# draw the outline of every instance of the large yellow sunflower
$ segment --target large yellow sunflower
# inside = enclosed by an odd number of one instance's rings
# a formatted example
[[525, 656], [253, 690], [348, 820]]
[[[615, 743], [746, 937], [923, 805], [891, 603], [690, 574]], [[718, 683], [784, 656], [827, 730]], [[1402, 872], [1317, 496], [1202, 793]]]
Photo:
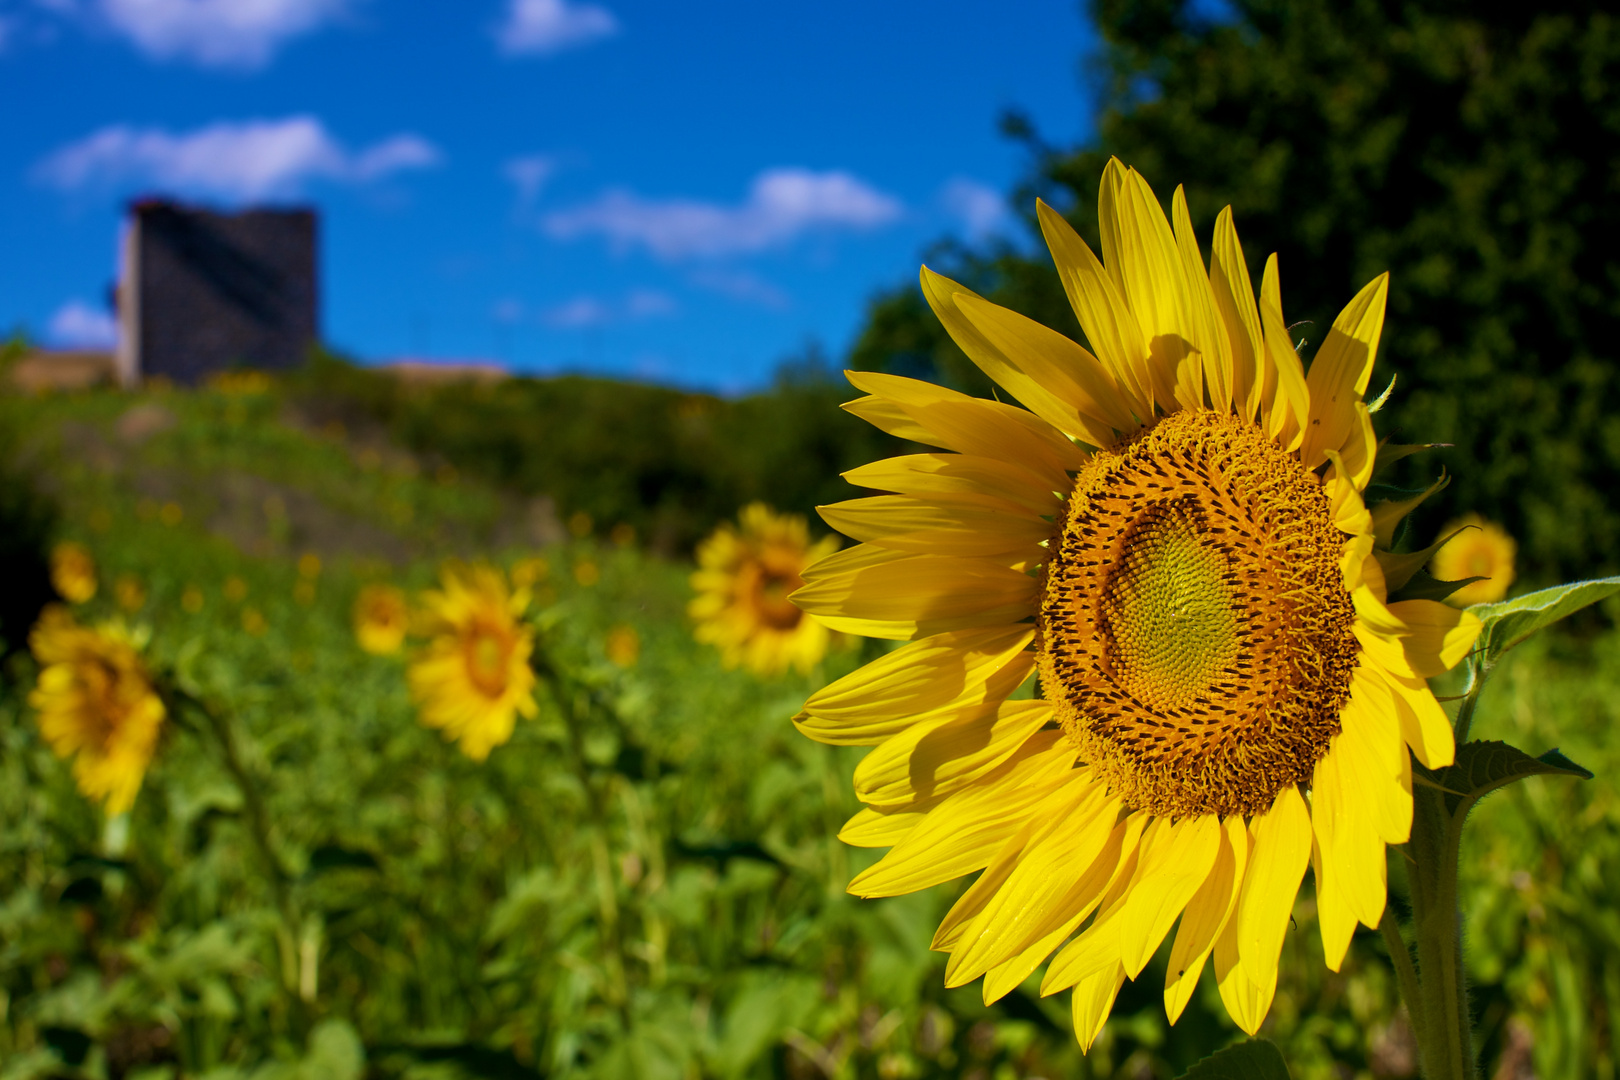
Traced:
[[517, 713], [531, 718], [538, 710], [532, 693], [536, 678], [528, 662], [533, 648], [532, 631], [520, 620], [529, 600], [526, 590], [511, 591], [500, 571], [488, 566], [467, 567], [451, 564], [441, 571], [441, 588], [422, 595], [421, 630], [430, 639], [411, 661], [406, 676], [423, 725], [442, 730], [446, 738], [456, 740], [467, 757], [480, 761], [511, 737]]
[[28, 701], [37, 712], [41, 733], [60, 759], [73, 758], [73, 775], [84, 796], [102, 801], [109, 816], [120, 814], [131, 807], [152, 758], [166, 710], [153, 686], [132, 635], [118, 622], [95, 628], [80, 625], [63, 608], [52, 606], [45, 611], [30, 634], [30, 647], [42, 669]]
[[837, 550], [840, 539], [830, 535], [812, 545], [803, 516], [777, 513], [759, 501], [741, 509], [737, 528], [723, 522], [697, 549], [698, 570], [690, 577], [696, 596], [689, 604], [689, 614], [696, 621], [695, 636], [700, 642], [716, 645], [727, 668], [741, 665], [759, 675], [776, 675], [791, 666], [806, 674], [823, 658], [829, 643], [828, 629], [787, 599], [801, 584], [804, 567]]
[[[1387, 583], [1416, 569], [1377, 548], [1405, 507], [1363, 505], [1377, 449], [1364, 396], [1381, 332], [1388, 276], [1371, 281], [1339, 315], [1306, 373], [1285, 328], [1273, 255], [1256, 298], [1228, 208], [1218, 218], [1207, 270], [1178, 188], [1169, 221], [1143, 177], [1111, 161], [1100, 185], [1101, 261], [1060, 216], [1041, 204], [1038, 217], [1091, 351], [924, 268], [923, 292], [953, 338], [1024, 409], [892, 375], [849, 373], [866, 396], [845, 407], [895, 436], [947, 450], [879, 461], [845, 474], [854, 484], [891, 493], [824, 508], [828, 523], [863, 543], [811, 566], [793, 600], [837, 630], [912, 642], [812, 696], [795, 722], [811, 739], [875, 747], [854, 774], [863, 809], [839, 834], [847, 843], [892, 849], [849, 886], [861, 897], [902, 894], [983, 870], [940, 925], [933, 946], [949, 953], [949, 986], [983, 977], [987, 1002], [1009, 993], [1049, 958], [1041, 993], [1072, 989], [1076, 1036], [1089, 1049], [1126, 978], [1136, 978], [1177, 922], [1163, 997], [1174, 1022], [1211, 956], [1221, 997], [1238, 1026], [1253, 1034], [1269, 1010], [1291, 909], [1308, 863], [1313, 864], [1327, 966], [1338, 969], [1357, 921], [1375, 927], [1385, 906], [1385, 845], [1407, 840], [1412, 810], [1409, 747], [1430, 768], [1453, 760], [1453, 730], [1424, 680], [1458, 663], [1479, 631], [1477, 619], [1435, 601], [1388, 601]], [[1033, 701], [1011, 696], [1038, 675]]]

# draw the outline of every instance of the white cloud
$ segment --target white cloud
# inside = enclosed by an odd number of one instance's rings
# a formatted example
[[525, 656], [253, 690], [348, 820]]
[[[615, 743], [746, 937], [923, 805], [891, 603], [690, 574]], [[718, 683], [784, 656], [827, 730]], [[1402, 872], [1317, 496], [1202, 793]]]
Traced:
[[778, 310], [788, 308], [791, 303], [787, 293], [752, 272], [715, 269], [708, 269], [693, 273], [690, 280], [692, 284], [740, 301]]
[[272, 121], [223, 122], [180, 134], [121, 125], [104, 128], [51, 154], [34, 169], [36, 180], [63, 191], [115, 187], [135, 184], [153, 186], [167, 193], [245, 201], [297, 195], [313, 179], [355, 184], [372, 182], [399, 171], [430, 166], [442, 160], [437, 148], [414, 134], [400, 134], [358, 151], [350, 151], [330, 135], [319, 120], [305, 115]]
[[673, 260], [754, 252], [784, 244], [809, 231], [832, 228], [871, 229], [891, 222], [902, 213], [901, 203], [845, 171], [817, 172], [800, 168], [776, 168], [761, 173], [752, 183], [747, 201], [735, 206], [685, 199], [648, 200], [626, 190], [609, 191], [592, 203], [546, 216], [543, 228], [560, 240], [599, 233], [619, 250], [642, 246], [660, 258]]
[[958, 219], [969, 239], [982, 239], [996, 232], [1008, 218], [1006, 199], [1001, 193], [986, 185], [970, 179], [956, 178], [947, 183], [942, 190], [940, 200], [947, 212]]
[[500, 50], [510, 55], [530, 54], [547, 55], [584, 45], [618, 34], [619, 22], [609, 9], [587, 2], [571, 3], [566, 0], [510, 0], [505, 20], [496, 30], [496, 39]]
[[116, 319], [108, 312], [76, 299], [63, 304], [52, 316], [46, 330], [47, 339], [52, 345], [63, 348], [92, 349], [110, 349], [116, 346], [118, 334]]
[[525, 212], [533, 206], [547, 182], [557, 169], [558, 163], [554, 157], [542, 154], [533, 154], [510, 159], [503, 168], [504, 175], [517, 189], [520, 212]]
[[582, 296], [543, 311], [540, 316], [542, 322], [555, 328], [570, 329], [593, 327], [615, 322], [671, 315], [679, 309], [674, 299], [658, 290], [639, 288], [630, 291], [620, 302], [607, 302], [594, 297]]
[[96, 12], [102, 22], [129, 39], [145, 54], [158, 59], [179, 58], [210, 66], [254, 68], [264, 65], [283, 44], [345, 14], [351, 0], [96, 0]]

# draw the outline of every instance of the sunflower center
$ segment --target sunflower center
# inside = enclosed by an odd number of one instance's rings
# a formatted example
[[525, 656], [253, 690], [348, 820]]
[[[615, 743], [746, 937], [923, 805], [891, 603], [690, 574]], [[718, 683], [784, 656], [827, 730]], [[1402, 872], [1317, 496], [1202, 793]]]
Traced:
[[804, 583], [796, 572], [778, 570], [763, 565], [758, 568], [754, 592], [755, 604], [761, 622], [775, 630], [790, 630], [798, 625], [802, 617], [802, 611], [787, 598]]
[[512, 639], [498, 628], [485, 625], [474, 626], [464, 645], [465, 664], [469, 679], [480, 692], [491, 698], [499, 698], [507, 690]]
[[1238, 615], [1230, 586], [1230, 561], [1226, 553], [1203, 537], [1207, 530], [1194, 500], [1184, 497], [1149, 506], [1125, 532], [1119, 562], [1109, 570], [1102, 594], [1099, 621], [1120, 686], [1138, 700], [1152, 707], [1171, 709], [1191, 704], [1231, 664], [1236, 652]]
[[1249, 421], [1203, 410], [1174, 414], [1115, 450], [1097, 453], [1078, 478], [1047, 575], [1039, 620], [1041, 681], [1069, 738], [1130, 805], [1164, 815], [1262, 813], [1285, 786], [1307, 780], [1336, 734], [1359, 651], [1351, 630], [1355, 613], [1339, 567], [1345, 536], [1332, 526], [1330, 506], [1317, 478]]

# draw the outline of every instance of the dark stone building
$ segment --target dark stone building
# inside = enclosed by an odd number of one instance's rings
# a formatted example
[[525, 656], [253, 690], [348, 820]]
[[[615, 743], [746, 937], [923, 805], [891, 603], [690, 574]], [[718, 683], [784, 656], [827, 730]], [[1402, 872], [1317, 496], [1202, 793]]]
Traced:
[[300, 365], [318, 336], [317, 218], [313, 209], [255, 210], [226, 214], [154, 199], [133, 202], [123, 244], [119, 304], [118, 374], [126, 384], [159, 375], [191, 385], [220, 370], [241, 366], [274, 371]]

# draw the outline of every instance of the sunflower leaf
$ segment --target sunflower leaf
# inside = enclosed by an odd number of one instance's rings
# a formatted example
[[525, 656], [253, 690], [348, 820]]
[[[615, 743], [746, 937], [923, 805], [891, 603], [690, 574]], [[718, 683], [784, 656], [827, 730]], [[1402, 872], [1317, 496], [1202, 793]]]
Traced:
[[1280, 1050], [1270, 1041], [1262, 1039], [1252, 1039], [1229, 1047], [1199, 1061], [1183, 1074], [1180, 1080], [1289, 1080], [1290, 1074]]
[[1482, 663], [1494, 664], [1501, 655], [1539, 631], [1574, 612], [1620, 592], [1620, 576], [1564, 584], [1498, 603], [1473, 605], [1468, 610], [1481, 619], [1483, 626], [1479, 639]]
[[1554, 749], [1536, 758], [1501, 741], [1471, 741], [1458, 748], [1454, 764], [1438, 772], [1437, 780], [1446, 791], [1447, 810], [1453, 815], [1467, 810], [1474, 802], [1493, 791], [1527, 777], [1537, 775], [1562, 775], [1591, 780], [1595, 775]]

